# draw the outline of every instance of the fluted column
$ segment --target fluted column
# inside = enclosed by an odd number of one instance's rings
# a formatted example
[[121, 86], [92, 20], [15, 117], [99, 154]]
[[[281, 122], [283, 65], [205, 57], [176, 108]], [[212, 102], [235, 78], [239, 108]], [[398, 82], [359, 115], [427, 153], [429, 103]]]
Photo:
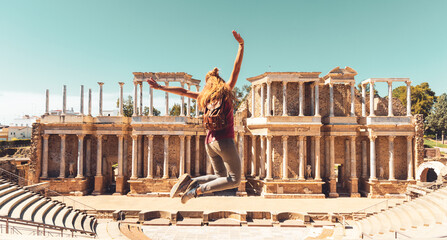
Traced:
[[48, 140], [50, 135], [46, 134], [44, 134], [43, 137], [43, 143], [42, 160], [42, 178], [48, 178]]
[[148, 150], [147, 163], [148, 161], [147, 168], [147, 177], [148, 179], [152, 179], [153, 177], [153, 167], [154, 169], [153, 156], [154, 151], [153, 148], [153, 140], [154, 136], [152, 135], [147, 135], [148, 141]]
[[180, 149], [179, 166], [179, 176], [180, 176], [185, 173], [185, 157], [184, 159], [185, 153], [185, 136], [183, 135], [181, 135], [179, 136], [180, 140]]
[[191, 136], [189, 135], [187, 136], [186, 137], [186, 173], [187, 173], [191, 175]]
[[140, 94], [140, 99], [139, 114], [141, 117], [143, 114], [143, 86], [142, 82], [143, 81], [139, 82]]
[[289, 178], [288, 175], [288, 136], [282, 136], [283, 150], [283, 179], [287, 179]]
[[371, 81], [370, 84], [370, 116], [375, 116], [374, 105], [374, 82]]
[[245, 178], [245, 174], [246, 170], [245, 165], [244, 151], [245, 141], [244, 133], [243, 132], [239, 132], [238, 137], [239, 135], [239, 156], [241, 163], [241, 179], [244, 180]]
[[285, 81], [283, 81], [283, 114], [281, 115], [285, 116], [288, 116], [287, 109], [287, 82]]
[[163, 136], [164, 140], [164, 156], [163, 173], [163, 178], [165, 179], [169, 178], [169, 137], [171, 136], [167, 135], [165, 135]]
[[153, 88], [149, 86], [149, 116], [153, 116], [154, 115], [153, 112]]
[[357, 170], [356, 163], [356, 138], [355, 136], [351, 136], [350, 142], [351, 146], [350, 148], [351, 152], [350, 154], [351, 162], [351, 178], [357, 178], [356, 168]]
[[46, 98], [45, 111], [45, 115], [49, 115], [49, 89], [46, 89]]
[[344, 145], [345, 149], [344, 160], [345, 166], [343, 175], [350, 176], [351, 166], [350, 150], [350, 141], [351, 140], [348, 139], [344, 140], [345, 144]]
[[389, 180], [397, 180], [395, 179], [394, 168], [394, 142], [395, 136], [389, 136]]
[[413, 173], [413, 136], [407, 136], [407, 180], [414, 180]]
[[304, 177], [305, 172], [305, 168], [304, 153], [304, 136], [299, 136], [298, 139], [299, 139], [298, 143], [299, 147], [298, 145], [299, 164], [299, 171], [298, 180], [305, 180], [305, 175]]
[[[165, 104], [166, 102], [165, 108], [165, 112], [166, 110], [165, 116], [169, 116], [170, 115], [169, 110], [169, 93], [167, 92], [165, 92]], [[167, 80], [165, 83], [165, 86], [169, 86], [169, 82]]]
[[133, 110], [133, 115], [131, 116], [138, 116], [138, 106], [137, 108], [138, 100], [138, 82], [134, 80], [133, 82], [134, 86], [134, 93]]
[[264, 84], [262, 83], [260, 84], [261, 90], [261, 102], [260, 100], [261, 104], [261, 117], [264, 117], [265, 115], [265, 95]]
[[406, 83], [407, 87], [406, 90], [407, 96], [406, 94], [407, 106], [407, 116], [412, 116], [411, 111], [411, 83], [412, 82], [408, 81]]
[[[184, 96], [181, 96], [181, 103], [180, 112], [180, 116], [185, 116], [184, 107]], [[181, 82], [181, 87], [184, 88], [184, 82]]]
[[393, 99], [392, 94], [392, 82], [388, 82], [388, 116], [394, 116], [393, 110], [392, 97]]
[[267, 173], [266, 180], [270, 180], [274, 179], [272, 177], [272, 136], [267, 136]]
[[319, 85], [317, 81], [315, 84], [315, 112], [314, 116], [315, 115], [316, 116], [320, 116], [319, 99]]
[[132, 166], [131, 179], [137, 179], [138, 169], [137, 163], [138, 139], [138, 135], [132, 135]]
[[368, 180], [377, 180], [376, 173], [376, 158], [375, 145], [375, 141], [377, 137], [378, 136], [369, 136], [370, 140], [370, 179]]
[[256, 85], [252, 84], [251, 89], [251, 95], [252, 93], [251, 98], [252, 96], [251, 103], [251, 117], [254, 118], [255, 116], [256, 105], [255, 104], [256, 102], [255, 101]]
[[271, 115], [272, 109], [272, 101], [271, 86], [271, 82], [268, 81], [267, 84], [267, 112], [266, 116], [271, 116], [272, 114]]
[[124, 136], [121, 134], [120, 134], [116, 137], [118, 137], [118, 176], [122, 177], [124, 174], [124, 163], [123, 159], [124, 155], [124, 150], [123, 146], [124, 142]]
[[260, 136], [260, 157], [260, 177], [263, 178], [265, 177], [265, 173], [266, 165], [265, 167], [266, 162], [265, 160], [266, 156], [265, 139], [267, 138], [264, 136]]
[[83, 178], [84, 162], [84, 139], [85, 135], [77, 135], [78, 139], [78, 144], [77, 163], [77, 174], [76, 178]]
[[85, 175], [89, 177], [90, 175], [91, 177], [91, 165], [92, 167], [91, 160], [91, 139], [89, 136], [86, 140], [86, 158], [85, 156], [86, 168]]
[[66, 114], [66, 110], [67, 94], [67, 90], [66, 85], [63, 85], [63, 102], [62, 115], [65, 115]]
[[104, 83], [102, 82], [98, 82], [100, 88], [99, 95], [99, 116], [103, 116], [103, 87]]
[[124, 116], [123, 107], [123, 88], [124, 82], [118, 82], [118, 83], [120, 87], [119, 108], [119, 116]]
[[251, 154], [252, 158], [251, 165], [251, 175], [252, 177], [256, 177], [257, 172], [256, 153], [256, 135], [252, 135], [252, 143]]
[[330, 112], [329, 117], [334, 117], [334, 90], [333, 92], [334, 85], [331, 83], [329, 83], [329, 88], [330, 98], [329, 102], [330, 100]]
[[100, 177], [101, 175], [102, 177], [102, 135], [97, 135], [97, 157], [96, 172], [96, 176]]
[[362, 91], [362, 117], [366, 117], [366, 92], [365, 85], [363, 84], [361, 85]]
[[60, 164], [60, 169], [59, 178], [65, 178], [66, 160], [66, 135], [64, 134], [60, 134], [61, 141], [60, 158], [61, 159]]
[[83, 117], [84, 113], [84, 85], [81, 85], [80, 100], [80, 115], [82, 115]]
[[[187, 100], [187, 116], [190, 117], [191, 117], [191, 98], [188, 97]], [[190, 91], [190, 85], [191, 84], [187, 83], [187, 90]], [[187, 172], [189, 173], [189, 169]]]
[[92, 113], [92, 92], [90, 88], [89, 89], [88, 94], [89, 92], [88, 101], [88, 116], [92, 116], [91, 111]]
[[363, 179], [367, 179], [367, 168], [368, 170], [367, 161], [367, 143], [366, 141], [362, 141], [362, 177]]
[[299, 84], [299, 116], [304, 116], [304, 89], [303, 85], [304, 83], [300, 81]]
[[320, 141], [321, 137], [319, 136], [315, 136], [315, 180], [321, 180], [320, 167], [321, 163], [320, 162]]
[[200, 135], [196, 135], [195, 138], [196, 142], [195, 147], [196, 147], [195, 158], [195, 176], [199, 176], [200, 174], [200, 164], [199, 160], [200, 154], [199, 155], [200, 147]]
[[355, 88], [355, 84], [353, 83], [351, 83], [351, 110], [351, 114], [350, 112], [351, 117], [355, 117], [355, 90], [354, 92]]

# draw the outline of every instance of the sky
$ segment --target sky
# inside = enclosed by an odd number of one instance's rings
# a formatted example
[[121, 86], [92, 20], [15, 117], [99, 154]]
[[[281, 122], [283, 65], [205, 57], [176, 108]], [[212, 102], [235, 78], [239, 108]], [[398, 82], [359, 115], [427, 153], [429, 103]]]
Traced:
[[[423, 1], [405, 0], [347, 1], [343, 0], [285, 1], [248, 0], [244, 1], [193, 1], [83, 0], [71, 1], [49, 0], [0, 0], [0, 124], [10, 124], [14, 119], [23, 115], [43, 115], [45, 107], [45, 89], [50, 90], [50, 109], [62, 109], [62, 87], [67, 84], [68, 108], [79, 112], [81, 84], [93, 91], [93, 115], [98, 112], [98, 82], [104, 82], [104, 109], [114, 109], [119, 95], [119, 82], [124, 82], [125, 95], [131, 95], [133, 90], [132, 72], [185, 72], [202, 81], [209, 70], [218, 67], [223, 78], [228, 80], [237, 51], [237, 43], [230, 32], [234, 29], [245, 39], [245, 54], [237, 86], [241, 87], [249, 83], [246, 79], [266, 72], [285, 71], [323, 72], [319, 75], [324, 77], [332, 68], [349, 66], [357, 71], [356, 82], [375, 77], [409, 77], [413, 82], [413, 86], [427, 81], [437, 95], [447, 92], [447, 27], [447, 1], [441, 0]], [[155, 90], [155, 107], [164, 112], [164, 93]], [[386, 95], [387, 85], [383, 83], [376, 86], [382, 96]], [[148, 86], [145, 84], [143, 101], [148, 106]], [[170, 104], [180, 102], [180, 97], [170, 95]]]

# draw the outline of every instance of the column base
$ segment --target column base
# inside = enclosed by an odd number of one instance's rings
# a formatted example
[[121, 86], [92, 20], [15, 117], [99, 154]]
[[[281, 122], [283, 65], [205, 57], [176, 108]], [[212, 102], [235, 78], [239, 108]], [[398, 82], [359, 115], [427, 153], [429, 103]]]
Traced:
[[333, 198], [335, 197], [339, 197], [339, 195], [336, 190], [336, 181], [335, 179], [331, 179], [329, 182], [330, 187], [329, 196], [329, 197]]
[[339, 194], [337, 193], [331, 193], [333, 192], [329, 193], [329, 197], [332, 198], [338, 198], [339, 196]]
[[114, 194], [117, 195], [124, 195], [125, 193], [125, 188], [126, 180], [124, 176], [117, 176], [116, 179], [116, 189]]
[[95, 176], [94, 185], [94, 192], [93, 190], [92, 195], [100, 195], [104, 193], [104, 176]]
[[353, 197], [360, 197], [360, 194], [358, 192], [358, 178], [354, 177], [350, 179], [350, 196]]
[[361, 194], [359, 193], [351, 193], [350, 196], [352, 198], [360, 198], [361, 196]]

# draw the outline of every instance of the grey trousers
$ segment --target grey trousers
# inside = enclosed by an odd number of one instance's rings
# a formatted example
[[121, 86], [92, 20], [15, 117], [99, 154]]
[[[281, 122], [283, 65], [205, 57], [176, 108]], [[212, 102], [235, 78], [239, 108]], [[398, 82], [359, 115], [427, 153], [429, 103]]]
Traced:
[[215, 174], [211, 175], [201, 176], [193, 179], [198, 181], [201, 187], [202, 193], [207, 193], [229, 189], [233, 188], [238, 187], [241, 180], [241, 163], [237, 149], [233, 139], [229, 138], [230, 139], [223, 139], [212, 142], [206, 145], [206, 151], [210, 158]]

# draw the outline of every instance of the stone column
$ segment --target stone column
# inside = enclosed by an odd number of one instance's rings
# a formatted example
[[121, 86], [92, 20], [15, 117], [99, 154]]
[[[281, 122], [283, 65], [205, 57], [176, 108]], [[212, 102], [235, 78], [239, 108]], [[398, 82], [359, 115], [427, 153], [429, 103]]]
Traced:
[[164, 154], [163, 171], [163, 179], [168, 179], [169, 177], [169, 135], [163, 135], [164, 141]]
[[389, 179], [390, 181], [395, 180], [394, 167], [394, 142], [395, 136], [389, 136]]
[[406, 82], [407, 88], [406, 87], [407, 92], [406, 90], [407, 96], [406, 94], [407, 108], [407, 116], [412, 116], [411, 111], [411, 82], [409, 81]]
[[140, 99], [139, 114], [141, 117], [143, 114], [143, 86], [142, 82], [143, 81], [139, 82], [140, 94]]
[[366, 92], [365, 85], [363, 84], [361, 85], [362, 91], [362, 117], [366, 117]]
[[246, 170], [245, 166], [244, 149], [245, 141], [244, 132], [239, 132], [239, 155], [241, 163], [241, 179], [244, 180], [245, 180], [245, 174]]
[[330, 136], [326, 136], [325, 139], [325, 161], [324, 168], [325, 174], [324, 174], [327, 179], [330, 179]]
[[60, 171], [59, 178], [65, 178], [66, 160], [66, 135], [64, 134], [60, 134], [61, 142], [61, 147], [60, 160], [61, 158], [60, 165]]
[[299, 84], [299, 116], [304, 116], [304, 89], [303, 85], [304, 83], [300, 81]]
[[330, 191], [329, 196], [332, 197], [338, 197], [338, 193], [336, 191], [336, 187], [335, 170], [334, 172], [335, 166], [335, 136], [330, 136], [330, 164], [329, 168], [330, 176]]
[[91, 139], [89, 136], [86, 140], [86, 171], [85, 175], [89, 177], [90, 175], [91, 177]]
[[191, 136], [189, 135], [187, 136], [186, 137], [186, 173], [187, 173], [191, 175]]
[[252, 143], [251, 154], [252, 158], [251, 165], [251, 175], [252, 177], [256, 177], [257, 172], [256, 153], [256, 135], [252, 135]]
[[255, 86], [252, 82], [251, 92], [252, 96], [250, 97], [252, 97], [251, 102], [251, 117], [253, 118], [255, 117], [255, 113], [256, 107], [255, 102], [256, 84]]
[[104, 83], [102, 82], [98, 82], [100, 88], [99, 95], [99, 116], [103, 116], [103, 87]]
[[80, 115], [83, 116], [84, 114], [84, 85], [81, 85], [80, 100]]
[[311, 93], [310, 99], [311, 103], [310, 104], [310, 115], [308, 116], [314, 116], [315, 112], [315, 100], [314, 93], [315, 95], [314, 89], [314, 85], [312, 84], [310, 84], [310, 95]]
[[319, 136], [315, 136], [315, 180], [321, 180], [320, 167], [321, 163], [320, 162], [320, 141], [321, 137]]
[[148, 179], [152, 179], [153, 177], [153, 167], [154, 169], [153, 156], [154, 151], [153, 148], [153, 140], [154, 136], [152, 135], [147, 135], [148, 141], [148, 155], [147, 162], [148, 160], [147, 169], [147, 177]]
[[67, 98], [66, 94], [67, 88], [66, 90], [66, 85], [63, 85], [63, 102], [62, 115], [65, 115], [66, 113], [66, 104]]
[[362, 141], [362, 177], [363, 179], [367, 179], [367, 168], [368, 170], [367, 163], [367, 143], [366, 141]]
[[372, 80], [370, 83], [370, 116], [375, 116], [374, 105], [374, 83]]
[[305, 172], [305, 168], [304, 151], [304, 136], [300, 136], [298, 137], [299, 139], [298, 144], [299, 144], [298, 148], [299, 162], [299, 173], [298, 180], [305, 180], [305, 175], [304, 177]]
[[48, 134], [44, 134], [43, 137], [43, 144], [42, 161], [42, 175], [41, 173], [42, 178], [48, 178], [48, 142], [49, 136]]
[[329, 88], [330, 92], [329, 90], [330, 96], [330, 112], [329, 117], [334, 117], [334, 94], [333, 90], [334, 86], [332, 83], [329, 83]]
[[260, 84], [261, 90], [261, 102], [260, 100], [261, 104], [261, 117], [265, 117], [265, 95], [264, 84], [262, 83]]
[[[181, 103], [180, 112], [180, 116], [185, 116], [184, 107], [184, 96], [181, 96]], [[181, 87], [184, 88], [184, 82], [181, 82]]]
[[288, 136], [282, 136], [283, 150], [283, 179], [287, 179], [289, 178], [288, 175]]
[[131, 116], [138, 116], [138, 109], [137, 105], [138, 101], [138, 83], [135, 79], [133, 82], [134, 86], [134, 94], [133, 111], [133, 115]]
[[[169, 93], [167, 92], [165, 92], [165, 104], [166, 102], [165, 108], [165, 112], [166, 110], [165, 116], [169, 116], [170, 115], [169, 110]], [[165, 86], [169, 86], [169, 82], [167, 80], [165, 83]]]
[[132, 166], [131, 179], [133, 180], [139, 178], [137, 177], [138, 171], [137, 161], [138, 139], [138, 135], [132, 135]]
[[312, 176], [315, 176], [315, 139], [312, 135], [310, 138], [310, 150], [309, 154], [311, 163], [311, 166]]
[[102, 175], [102, 135], [97, 135], [97, 158], [96, 171], [96, 175], [97, 177], [101, 177]]
[[199, 160], [200, 154], [200, 135], [196, 135], [195, 138], [196, 142], [195, 147], [196, 147], [195, 158], [195, 176], [199, 176], [200, 174], [200, 164]]
[[153, 88], [149, 86], [149, 116], [153, 116], [154, 115], [153, 112]]
[[123, 172], [124, 166], [124, 160], [123, 162], [124, 150], [123, 146], [124, 142], [124, 136], [121, 134], [120, 134], [116, 137], [118, 137], [118, 176], [122, 177], [124, 174], [124, 170]]
[[281, 115], [285, 116], [288, 116], [287, 109], [287, 82], [285, 81], [283, 81], [283, 114]]
[[140, 135], [142, 136], [138, 136], [137, 143], [137, 177], [139, 178], [143, 176], [144, 175], [143, 162], [144, 149], [143, 148], [144, 139], [144, 135]]
[[388, 82], [388, 116], [394, 116], [393, 112], [392, 95], [392, 82]]
[[[196, 99], [195, 103], [195, 107], [196, 115], [197, 118], [200, 117], [199, 112], [197, 101]], [[197, 92], [200, 92], [200, 86], [198, 85], [196, 85], [196, 88]]]
[[265, 159], [266, 155], [265, 142], [266, 136], [260, 136], [260, 170], [260, 177], [263, 178], [265, 177], [265, 173], [266, 165], [265, 167], [266, 162]]
[[88, 115], [91, 116], [92, 116], [91, 111], [92, 113], [92, 93], [90, 88], [89, 87], [89, 91], [88, 104]]
[[84, 177], [83, 173], [84, 161], [84, 139], [85, 135], [77, 135], [78, 139], [78, 144], [77, 163], [77, 174], [76, 178], [82, 178]]
[[120, 90], [119, 105], [119, 116], [124, 116], [123, 107], [123, 88], [124, 82], [118, 82], [119, 86], [120, 86]]
[[357, 168], [356, 167], [356, 137], [352, 135], [350, 140], [351, 145], [350, 149], [351, 151], [350, 155], [351, 159], [351, 179], [350, 177], [351, 185], [351, 197], [360, 197], [360, 195], [358, 192], [358, 180], [356, 172]]
[[351, 166], [350, 149], [350, 141], [351, 140], [347, 139], [343, 141], [345, 142], [344, 147], [345, 147], [344, 162], [345, 163], [343, 175], [347, 177], [350, 176]]
[[319, 101], [319, 85], [317, 81], [315, 84], [315, 116], [320, 116]]
[[269, 116], [273, 115], [271, 114], [272, 110], [272, 100], [271, 87], [271, 83], [269, 80], [267, 83], [267, 112], [266, 116]]
[[351, 114], [350, 112], [351, 117], [355, 117], [355, 83], [351, 83]]
[[272, 177], [272, 136], [267, 136], [267, 173], [266, 180], [270, 180], [274, 179]]
[[179, 176], [180, 176], [185, 173], [185, 158], [184, 160], [185, 152], [185, 137], [184, 135], [180, 135], [180, 150], [179, 167]]
[[[191, 98], [188, 97], [187, 100], [187, 116], [190, 117], [191, 117]], [[191, 84], [187, 83], [187, 90], [190, 91], [190, 85]], [[187, 172], [189, 173], [189, 169]]]
[[49, 115], [49, 89], [46, 89], [46, 100], [45, 111], [45, 115]]
[[414, 180], [413, 173], [413, 136], [407, 136], [407, 180], [412, 181], [410, 180]]
[[370, 179], [369, 179], [370, 181], [375, 180], [377, 180], [376, 173], [376, 160], [375, 145], [375, 141], [377, 137], [378, 136], [369, 136], [370, 140]]

